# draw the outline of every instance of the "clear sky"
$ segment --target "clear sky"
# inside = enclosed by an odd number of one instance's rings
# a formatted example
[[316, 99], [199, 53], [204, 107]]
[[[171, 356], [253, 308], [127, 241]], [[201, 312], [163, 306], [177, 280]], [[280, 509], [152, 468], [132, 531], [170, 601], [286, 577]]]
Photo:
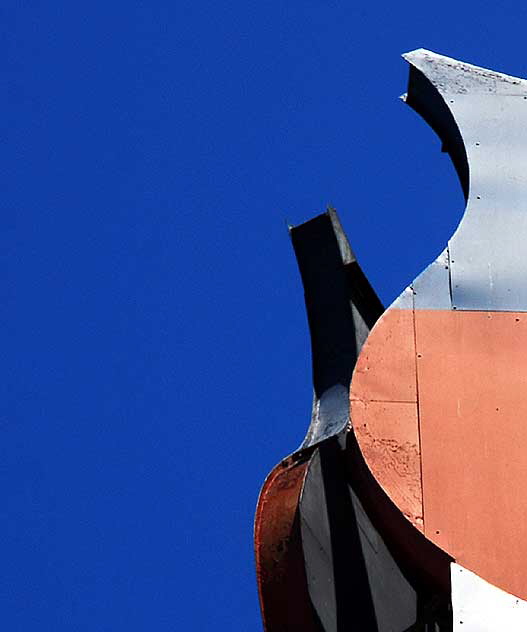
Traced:
[[432, 131], [396, 97], [406, 90], [407, 68], [399, 53], [420, 47], [527, 78], [527, 5], [517, 2], [350, 2], [327, 0], [256, 2], [145, 1], [39, 2], [5, 0], [0, 7], [3, 96], [1, 100], [2, 282], [0, 461], [2, 516], [0, 532], [0, 627], [10, 632], [232, 630], [261, 630], [253, 562], [252, 523], [259, 487], [274, 464], [298, 446], [308, 425], [311, 397], [309, 340], [301, 286], [285, 223], [299, 223], [333, 205], [338, 210], [358, 259], [386, 305], [440, 252], [461, 216], [464, 201], [452, 166]]

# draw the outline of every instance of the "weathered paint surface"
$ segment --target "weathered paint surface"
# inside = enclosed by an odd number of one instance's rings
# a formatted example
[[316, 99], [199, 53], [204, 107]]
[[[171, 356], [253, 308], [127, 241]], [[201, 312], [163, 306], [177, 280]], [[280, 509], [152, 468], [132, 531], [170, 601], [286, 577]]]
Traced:
[[[477, 312], [435, 310], [414, 310], [415, 330], [411, 311], [388, 310], [373, 330], [358, 361], [351, 388], [351, 414], [354, 432], [366, 462], [379, 483], [404, 515], [417, 527], [424, 530], [426, 536], [462, 564], [494, 584], [522, 598], [527, 598], [527, 423], [527, 314], [520, 312]], [[409, 344], [414, 353], [406, 359], [418, 389], [415, 401], [401, 401], [401, 392], [405, 392], [411, 376], [376, 358], [396, 348], [396, 356]]]
[[423, 519], [416, 379], [416, 357], [414, 339], [413, 311], [391, 308], [381, 317], [364, 346], [354, 372], [350, 390], [351, 408], [350, 414], [356, 438], [367, 463], [379, 483], [407, 518], [419, 529], [423, 529]]
[[289, 630], [293, 632], [322, 632], [315, 615], [309, 598], [298, 515], [298, 503], [307, 468], [307, 461], [289, 458], [274, 468], [267, 478], [261, 491], [256, 512], [254, 533], [257, 580], [260, 604], [264, 628], [268, 632], [275, 632], [279, 630]]
[[[382, 311], [356, 263], [335, 215], [301, 227], [299, 234], [325, 224], [323, 257], [317, 260], [306, 238], [299, 262], [304, 282], [312, 338], [315, 393], [312, 423], [303, 445], [325, 447], [347, 423], [343, 392], [362, 345], [350, 387], [352, 433], [347, 438], [350, 473], [362, 470], [356, 481], [363, 488], [362, 507], [353, 489], [339, 497], [351, 499], [363, 553], [357, 557], [370, 574], [385, 541], [414, 573], [420, 564], [429, 578], [442, 578], [451, 556], [465, 566], [453, 565], [452, 586], [456, 630], [526, 630], [521, 598], [527, 598], [527, 449], [527, 404], [527, 352], [527, 261], [523, 247], [527, 237], [527, 175], [527, 82], [418, 49], [404, 56], [411, 66], [407, 103], [416, 109], [439, 134], [456, 167], [467, 202], [465, 216], [441, 255], [407, 288], [377, 323], [363, 347], [365, 336]], [[322, 487], [315, 467], [299, 513], [300, 490], [307, 482], [305, 461], [292, 459], [272, 472], [261, 494], [256, 525], [258, 580], [266, 630], [314, 630], [322, 624], [314, 613], [313, 602], [326, 630], [351, 627], [352, 613], [344, 592], [338, 593], [335, 579], [342, 569], [342, 514], [336, 513], [327, 497], [342, 475], [333, 473]], [[404, 592], [398, 587], [390, 597], [380, 582], [379, 601], [373, 600], [365, 613], [387, 611]], [[374, 520], [384, 535], [375, 540]], [[340, 281], [329, 288], [326, 280], [335, 277]], [[414, 536], [421, 540], [417, 556]], [[492, 617], [503, 608], [495, 625]]]
[[524, 632], [527, 628], [527, 602], [517, 598], [487, 582], [480, 577], [459, 565], [454, 563], [451, 566], [452, 602], [453, 612], [453, 626], [454, 632]]
[[527, 82], [420, 50], [404, 55], [412, 66], [407, 100], [440, 135], [457, 168], [468, 201], [465, 216], [441, 256], [416, 279], [378, 322], [365, 343], [354, 372], [350, 389], [351, 417], [354, 434], [370, 471], [402, 513], [430, 539], [467, 568], [507, 592], [527, 600], [527, 405], [527, 262], [524, 245], [527, 241]]
[[[429, 597], [440, 595], [450, 597], [450, 564], [453, 560], [450, 556], [432, 542], [404, 516], [399, 507], [391, 500], [374, 475], [365, 460], [354, 432], [347, 434], [346, 453], [346, 465], [348, 472], [348, 477], [369, 518], [382, 533], [383, 539], [400, 564], [404, 567], [408, 577], [412, 577], [421, 588], [419, 598], [422, 606], [426, 601], [426, 591]], [[452, 629], [447, 626], [446, 630]]]
[[[358, 265], [334, 210], [330, 210], [299, 226], [289, 228], [303, 283], [312, 344], [314, 397], [312, 421], [301, 449], [278, 465], [268, 476], [259, 498], [255, 521], [255, 547], [258, 585], [264, 627], [269, 632], [278, 632], [282, 630], [317, 632], [321, 625], [310, 599], [306, 574], [305, 550], [311, 551], [308, 566], [318, 548], [302, 541], [299, 510], [300, 494], [304, 484], [308, 460], [316, 445], [346, 428], [349, 422], [348, 385], [358, 353], [373, 324], [384, 309]], [[336, 605], [326, 604], [328, 611], [335, 615]], [[330, 560], [326, 571], [333, 574], [333, 564]]]
[[421, 481], [420, 445], [418, 426], [417, 406], [415, 402], [393, 402], [363, 401], [358, 400], [351, 403], [355, 435], [361, 448], [364, 458], [374, 472], [377, 480], [406, 518], [412, 522], [418, 529], [423, 530], [422, 490]]

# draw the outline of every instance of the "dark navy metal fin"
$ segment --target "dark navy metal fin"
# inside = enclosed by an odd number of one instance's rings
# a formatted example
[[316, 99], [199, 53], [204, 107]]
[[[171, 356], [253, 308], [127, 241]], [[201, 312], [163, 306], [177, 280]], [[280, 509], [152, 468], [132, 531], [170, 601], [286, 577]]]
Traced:
[[302, 447], [309, 446], [336, 434], [346, 428], [349, 418], [349, 385], [356, 360], [369, 331], [384, 310], [383, 306], [360, 267], [344, 233], [335, 209], [330, 210], [298, 226], [289, 229], [302, 280], [311, 338], [314, 396], [312, 420]]

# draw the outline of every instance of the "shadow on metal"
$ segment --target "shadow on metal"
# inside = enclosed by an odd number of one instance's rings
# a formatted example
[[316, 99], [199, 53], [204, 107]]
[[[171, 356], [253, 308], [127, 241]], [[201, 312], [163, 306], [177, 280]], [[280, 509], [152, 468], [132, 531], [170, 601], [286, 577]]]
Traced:
[[[335, 211], [331, 210], [290, 231], [304, 287], [312, 347], [314, 399], [312, 420], [302, 448], [276, 466], [266, 480], [258, 501], [255, 524], [255, 546], [258, 589], [265, 632], [404, 632], [411, 630], [446, 632], [450, 630], [449, 558], [409, 525], [381, 489], [367, 468], [353, 436], [349, 431], [349, 383], [360, 350], [371, 328], [383, 312], [383, 307], [359, 266], [343, 232]], [[423, 558], [436, 560], [424, 568]]]
[[268, 632], [323, 632], [309, 598], [299, 524], [298, 503], [305, 476], [310, 451], [290, 457], [275, 467], [266, 479], [259, 498], [256, 513], [254, 536], [257, 580], [260, 604], [264, 628]]
[[410, 65], [408, 85], [408, 92], [403, 96], [403, 100], [419, 114], [438, 136], [442, 143], [442, 151], [448, 153], [457, 172], [466, 202], [469, 195], [469, 165], [465, 146], [458, 126], [451, 111], [431, 81], [418, 69], [414, 66]]
[[345, 235], [335, 210], [329, 208], [328, 211], [296, 227], [290, 227], [290, 233], [304, 289], [305, 301], [311, 339], [314, 398], [311, 424], [301, 447], [311, 446], [343, 430], [347, 425], [349, 417], [349, 383], [359, 353], [371, 329], [385, 309], [367, 280], [358, 263]]
[[[353, 485], [353, 489], [360, 501], [367, 517], [382, 536], [383, 541], [401, 572], [414, 589], [417, 597], [417, 622], [413, 625], [435, 625], [431, 630], [439, 632], [449, 632], [452, 628], [450, 565], [453, 559], [424, 536], [421, 532], [408, 522], [395, 504], [390, 500], [368, 468], [353, 433], [347, 434], [346, 456], [345, 454], [347, 478]], [[427, 630], [426, 627], [416, 627], [415, 630]]]
[[[356, 455], [342, 450], [335, 437], [319, 445], [309, 460], [300, 501], [300, 517], [303, 553], [310, 597], [325, 632], [343, 632], [355, 629], [367, 632], [405, 632], [409, 630], [433, 630], [437, 632], [448, 632], [452, 629], [450, 604], [449, 557], [432, 545], [414, 528], [402, 530], [397, 520], [393, 530], [384, 520], [397, 510], [375, 482], [361, 469], [366, 466], [360, 459], [350, 466], [350, 455], [353, 460]], [[432, 573], [421, 567], [433, 556]], [[415, 548], [409, 561], [406, 550]]]
[[289, 228], [304, 288], [306, 307], [311, 337], [314, 395], [312, 420], [301, 449], [277, 465], [266, 479], [258, 501], [255, 522], [255, 551], [258, 589], [264, 627], [267, 632], [282, 632], [289, 631], [318, 632], [324, 630], [310, 599], [307, 579], [298, 505], [304, 484], [310, 457], [321, 442], [347, 428], [349, 421], [348, 388], [356, 359], [371, 327], [383, 311], [383, 307], [359, 266], [333, 208], [299, 226]]

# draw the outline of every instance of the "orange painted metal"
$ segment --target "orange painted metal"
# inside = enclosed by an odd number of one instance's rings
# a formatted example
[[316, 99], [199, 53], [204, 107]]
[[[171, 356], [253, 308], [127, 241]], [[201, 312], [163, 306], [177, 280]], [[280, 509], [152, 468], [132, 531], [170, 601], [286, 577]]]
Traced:
[[257, 582], [264, 629], [268, 632], [321, 632], [321, 628], [309, 597], [302, 547], [301, 536], [298, 514], [298, 504], [302, 487], [307, 470], [309, 453], [301, 453], [285, 460], [273, 469], [265, 481], [258, 502], [255, 521], [255, 547]]
[[351, 400], [416, 402], [415, 350], [414, 341], [413, 310], [395, 309], [390, 309], [383, 314], [372, 330], [362, 349], [354, 370], [350, 394]]
[[419, 402], [423, 481], [425, 535], [449, 553], [461, 564], [493, 584], [523, 599], [527, 599], [527, 314], [506, 312], [434, 311], [415, 311], [418, 363]]
[[356, 401], [352, 403], [353, 424], [354, 432], [366, 462], [374, 472], [377, 480], [383, 489], [388, 490], [391, 498], [406, 518], [419, 529], [423, 528], [421, 475], [417, 406], [416, 402], [370, 402]]
[[405, 518], [399, 508], [392, 500], [376, 479], [366, 461], [354, 433], [350, 432], [347, 436], [346, 447], [346, 464], [348, 472], [348, 480], [352, 481], [353, 487], [373, 524], [381, 531], [383, 539], [398, 562], [408, 575], [418, 579], [434, 593], [451, 596], [450, 576], [450, 565], [452, 558], [428, 539]]
[[416, 390], [416, 358], [414, 342], [413, 310], [390, 309], [386, 312], [376, 324], [362, 350], [354, 372], [350, 390], [351, 406], [350, 414], [355, 435], [365, 460], [379, 484], [407, 518], [419, 530], [423, 530], [423, 520], [418, 413]]
[[[464, 566], [491, 583], [523, 599], [527, 599], [527, 313], [437, 310], [389, 310], [375, 326], [358, 361], [351, 385], [351, 412], [354, 434], [368, 469], [390, 499], [414, 526], [424, 531], [425, 536]], [[411, 400], [411, 373], [417, 386], [418, 398]], [[396, 359], [385, 359], [392, 353]]]

